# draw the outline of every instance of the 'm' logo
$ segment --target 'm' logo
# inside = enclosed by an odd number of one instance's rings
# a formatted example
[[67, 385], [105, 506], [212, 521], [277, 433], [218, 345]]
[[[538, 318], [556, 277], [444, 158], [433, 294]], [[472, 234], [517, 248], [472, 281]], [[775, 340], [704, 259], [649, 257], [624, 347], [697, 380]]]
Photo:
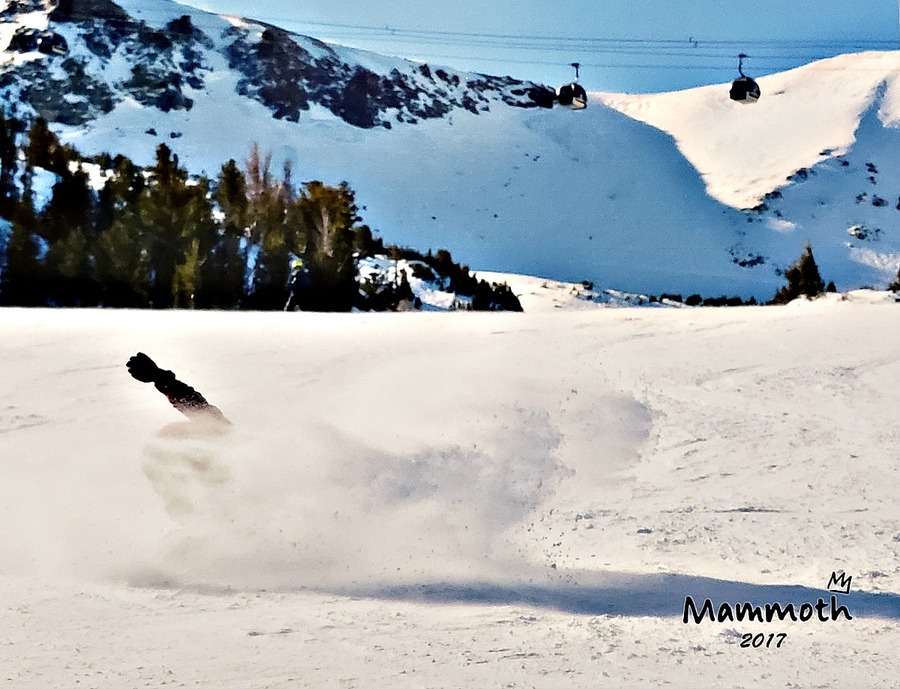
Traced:
[[827, 590], [834, 593], [849, 594], [851, 585], [852, 577], [847, 575], [844, 571], [832, 572], [832, 573], [827, 585]]

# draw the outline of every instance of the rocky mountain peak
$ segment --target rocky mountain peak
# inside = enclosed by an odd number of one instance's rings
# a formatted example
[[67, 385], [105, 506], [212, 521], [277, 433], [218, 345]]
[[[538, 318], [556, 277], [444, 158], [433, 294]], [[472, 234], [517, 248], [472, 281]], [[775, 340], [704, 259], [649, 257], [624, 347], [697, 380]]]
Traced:
[[10, 59], [0, 63], [0, 94], [5, 98], [7, 112], [21, 116], [41, 115], [49, 121], [78, 127], [108, 112], [128, 98], [165, 112], [191, 109], [197, 99], [206, 97], [206, 80], [225, 60], [236, 82], [235, 93], [263, 104], [275, 118], [298, 121], [315, 105], [323, 107], [350, 124], [360, 128], [389, 127], [443, 117], [457, 108], [477, 113], [499, 106], [534, 107], [545, 103], [549, 88], [507, 77], [463, 74], [400, 60], [385, 60], [381, 69], [378, 56], [367, 58], [357, 51], [346, 50], [251, 20], [229, 22], [217, 16], [165, 2], [171, 17], [164, 25], [151, 26], [110, 0], [56, 0], [53, 4], [34, 0], [11, 0], [0, 21], [14, 24], [22, 13], [39, 11], [47, 13], [47, 29], [36, 29], [33, 22], [20, 23], [8, 45], [0, 47]]
[[54, 6], [49, 15], [50, 21], [61, 22], [70, 22], [89, 21], [94, 19], [127, 21], [130, 17], [124, 9], [109, 0], [56, 0]]

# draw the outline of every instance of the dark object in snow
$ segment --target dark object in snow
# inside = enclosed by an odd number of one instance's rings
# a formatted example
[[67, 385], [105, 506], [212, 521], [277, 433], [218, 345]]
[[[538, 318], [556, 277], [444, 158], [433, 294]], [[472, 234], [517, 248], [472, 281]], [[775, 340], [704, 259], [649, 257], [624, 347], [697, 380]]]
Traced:
[[580, 63], [570, 63], [575, 68], [576, 74], [575, 81], [565, 85], [560, 88], [557, 94], [557, 101], [563, 106], [576, 110], [584, 109], [587, 104], [587, 95], [585, 89], [578, 83]]
[[732, 100], [746, 104], [755, 103], [761, 95], [761, 91], [757, 83], [750, 77], [744, 74], [742, 67], [743, 59], [749, 57], [742, 52], [739, 56], [739, 71], [740, 77], [733, 82], [729, 94]]
[[128, 359], [127, 368], [132, 377], [141, 382], [148, 383], [154, 383], [156, 389], [163, 393], [172, 405], [178, 410], [193, 420], [211, 420], [227, 424], [231, 424], [220, 410], [207, 402], [203, 395], [185, 383], [176, 379], [175, 374], [171, 371], [162, 369], [146, 354], [140, 352]]
[[34, 28], [20, 28], [15, 33], [9, 43], [7, 50], [23, 53], [38, 52], [49, 55], [64, 55], [69, 50], [66, 40], [60, 35], [48, 30], [41, 30]]
[[557, 98], [556, 92], [549, 88], [541, 86], [536, 86], [528, 90], [528, 97], [541, 108], [552, 108]]

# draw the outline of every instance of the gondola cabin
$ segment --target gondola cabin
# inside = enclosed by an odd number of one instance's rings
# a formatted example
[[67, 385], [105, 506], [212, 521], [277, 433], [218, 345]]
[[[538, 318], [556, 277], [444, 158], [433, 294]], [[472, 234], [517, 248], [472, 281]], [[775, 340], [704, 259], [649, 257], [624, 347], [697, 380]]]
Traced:
[[755, 103], [760, 98], [761, 92], [759, 85], [750, 77], [744, 74], [742, 67], [743, 60], [749, 56], [740, 53], [739, 58], [739, 66], [738, 68], [740, 76], [732, 82], [731, 88], [729, 93], [731, 100], [745, 104]]
[[571, 63], [576, 71], [576, 80], [560, 87], [557, 93], [557, 102], [561, 105], [576, 110], [584, 109], [587, 104], [587, 94], [584, 88], [578, 83], [580, 63]]

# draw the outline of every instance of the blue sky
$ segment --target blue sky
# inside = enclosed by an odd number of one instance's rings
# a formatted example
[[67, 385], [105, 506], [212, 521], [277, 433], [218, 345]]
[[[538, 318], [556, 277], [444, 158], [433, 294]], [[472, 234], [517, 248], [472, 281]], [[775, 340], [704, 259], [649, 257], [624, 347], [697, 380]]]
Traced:
[[577, 0], [556, 3], [525, 0], [390, 0], [316, 0], [298, 3], [281, 0], [179, 0], [204, 9], [253, 17], [322, 39], [466, 70], [513, 76], [556, 85], [571, 79], [573, 61], [582, 62], [582, 83], [589, 89], [630, 92], [660, 91], [728, 81], [735, 76], [738, 52], [750, 54], [745, 71], [756, 76], [787, 69], [831, 55], [870, 49], [897, 49], [900, 45], [898, 0], [759, 0], [742, 3], [732, 0]]

